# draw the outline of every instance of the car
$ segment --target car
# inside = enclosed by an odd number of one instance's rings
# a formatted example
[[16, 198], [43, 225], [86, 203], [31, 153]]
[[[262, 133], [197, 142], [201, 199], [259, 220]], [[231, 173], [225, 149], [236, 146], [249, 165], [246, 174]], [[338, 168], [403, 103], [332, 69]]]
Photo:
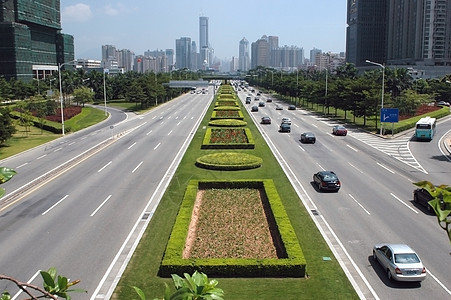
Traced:
[[265, 107], [265, 102], [261, 101], [259, 103], [259, 107]]
[[276, 105], [276, 108], [274, 109], [279, 110], [283, 110], [283, 107], [279, 105]]
[[[414, 202], [419, 204], [425, 207], [429, 213], [434, 213], [433, 207], [427, 203], [435, 198], [429, 193], [429, 191], [423, 188], [418, 188], [414, 190], [413, 195]], [[440, 203], [442, 210], [451, 210], [451, 204], [447, 203], [442, 200], [441, 199]]]
[[347, 134], [347, 129], [343, 126], [341, 125], [337, 125], [332, 128], [332, 133], [335, 135], [339, 135], [346, 136]]
[[421, 282], [426, 278], [427, 271], [418, 255], [410, 246], [403, 244], [390, 244], [377, 244], [373, 246], [373, 259], [379, 263], [386, 273], [389, 280]]
[[300, 141], [303, 143], [313, 143], [313, 145], [316, 141], [316, 138], [314, 134], [315, 133], [309, 132], [305, 132], [301, 134]]
[[286, 123], [282, 123], [279, 128], [279, 132], [286, 132], [290, 133], [291, 131], [291, 125]]
[[261, 124], [271, 124], [271, 118], [267, 116], [265, 116], [261, 118]]
[[288, 110], [296, 110], [296, 106], [294, 105], [289, 105], [288, 108]]
[[246, 102], [244, 103], [249, 104], [251, 103], [251, 100], [250, 99], [246, 99]]
[[272, 99], [271, 98], [267, 98], [266, 102], [272, 102]]
[[341, 187], [341, 183], [334, 171], [319, 171], [313, 175], [313, 181], [317, 186], [319, 191], [326, 190], [334, 191], [338, 192]]
[[287, 123], [285, 124], [291, 125], [291, 121], [290, 118], [285, 117], [283, 118], [282, 119], [282, 123], [281, 121], [282, 124]]
[[260, 98], [256, 96], [255, 98], [254, 96], [254, 101], [259, 101], [260, 99]]
[[439, 106], [450, 106], [450, 103], [445, 101], [440, 101], [436, 104]]
[[258, 110], [258, 106], [254, 106], [256, 105], [252, 106], [251, 111], [252, 112], [257, 112]]

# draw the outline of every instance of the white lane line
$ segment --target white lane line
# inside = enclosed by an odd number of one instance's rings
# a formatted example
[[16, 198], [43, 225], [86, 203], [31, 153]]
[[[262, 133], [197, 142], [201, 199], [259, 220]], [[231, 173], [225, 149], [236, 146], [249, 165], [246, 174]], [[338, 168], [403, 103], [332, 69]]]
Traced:
[[430, 272], [430, 270], [427, 270], [427, 272], [429, 275], [430, 276], [450, 295], [451, 295], [451, 290], [450, 290], [440, 281], [439, 281], [437, 277]]
[[355, 151], [356, 152], [358, 152], [358, 150], [354, 148], [347, 144], [346, 146], [351, 149]]
[[369, 216], [370, 214], [370, 212], [366, 209], [365, 208], [362, 204], [358, 201], [350, 194], [348, 194], [350, 198], [351, 197]]
[[95, 215], [98, 211], [98, 210], [102, 209], [100, 208], [104, 206], [103, 205], [113, 196], [111, 195], [109, 195], [100, 205], [94, 212], [90, 215], [91, 217]]
[[398, 197], [392, 193], [389, 194], [393, 197], [408, 208], [417, 214], [418, 214], [418, 211], [417, 211], [411, 207], [403, 201]]
[[24, 163], [16, 167], [16, 169], [20, 168], [28, 164], [28, 162], [27, 162], [25, 163]]
[[136, 145], [136, 142], [134, 143], [127, 148], [128, 150], [132, 148], [132, 147]]
[[377, 163], [379, 166], [385, 169], [393, 174], [394, 174], [396, 173], [383, 165], [379, 163]]
[[43, 213], [42, 212], [42, 216], [43, 216], [48, 213], [48, 212], [54, 208], [68, 197], [70, 195], [65, 195], [65, 196], [53, 205]]
[[304, 152], [305, 152], [305, 150], [302, 146], [298, 145], [299, 148]]
[[[31, 284], [36, 277], [40, 274], [41, 270], [38, 270], [30, 279], [27, 283], [27, 284]], [[21, 290], [19, 290], [11, 299], [11, 300], [15, 300], [20, 296], [23, 291]]]
[[173, 131], [172, 129], [167, 135], [169, 136]]
[[70, 146], [76, 143], [75, 142], [75, 141], [72, 142], [67, 145]]
[[54, 150], [54, 152], [58, 152], [58, 151], [62, 150], [61, 146], [60, 148]]
[[143, 163], [143, 161], [142, 161], [133, 169], [132, 173], [134, 173]]
[[348, 162], [349, 165], [358, 171], [363, 174], [365, 172], [362, 171], [352, 164]]
[[180, 122], [179, 122], [175, 125], [178, 126], [182, 123]]
[[43, 158], [47, 156], [47, 154], [45, 154], [37, 158], [35, 159], [37, 160], [41, 160], [39, 159]]
[[99, 173], [109, 165], [113, 162], [111, 161], [109, 162], [104, 166], [100, 169], [98, 170], [98, 174]]
[[156, 150], [161, 144], [162, 143], [158, 143], [154, 148], [153, 150]]
[[145, 135], [148, 135], [152, 133], [152, 130], [151, 130]]

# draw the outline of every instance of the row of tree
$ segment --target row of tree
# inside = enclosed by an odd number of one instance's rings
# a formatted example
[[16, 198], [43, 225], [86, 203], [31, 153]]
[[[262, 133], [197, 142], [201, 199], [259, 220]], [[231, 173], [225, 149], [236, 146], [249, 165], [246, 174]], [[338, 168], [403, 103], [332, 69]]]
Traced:
[[444, 101], [448, 102], [451, 97], [451, 74], [439, 79], [418, 79], [414, 80], [407, 69], [385, 67], [383, 75], [382, 69], [374, 69], [359, 73], [353, 64], [346, 63], [331, 71], [324, 69], [319, 70], [315, 69], [299, 70], [292, 72], [285, 72], [271, 68], [259, 67], [248, 72], [246, 80], [252, 85], [272, 90], [282, 95], [294, 98], [298, 101], [308, 100], [309, 103], [323, 105], [329, 114], [330, 108], [351, 111], [355, 117], [369, 118], [374, 117], [377, 121], [382, 103], [382, 77], [384, 77], [384, 107], [391, 107], [398, 108], [400, 115], [413, 115], [420, 106], [426, 104], [437, 101]]

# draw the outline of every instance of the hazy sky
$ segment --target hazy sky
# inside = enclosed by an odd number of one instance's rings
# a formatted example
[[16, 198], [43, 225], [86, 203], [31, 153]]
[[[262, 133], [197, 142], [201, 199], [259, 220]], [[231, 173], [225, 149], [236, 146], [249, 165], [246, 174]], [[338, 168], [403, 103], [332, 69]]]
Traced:
[[285, 45], [302, 47], [308, 59], [310, 49], [317, 48], [323, 51], [339, 52], [345, 51], [346, 13], [346, 0], [272, 0], [225, 0], [221, 1], [193, 0], [121, 0], [115, 1], [97, 0], [61, 0], [61, 21], [63, 32], [75, 36], [75, 58], [101, 59], [101, 46], [107, 44], [115, 45], [117, 49], [128, 49], [140, 56], [144, 51], [170, 48], [175, 50], [175, 40], [181, 37], [189, 37], [199, 45], [199, 16], [209, 17], [209, 42], [219, 59], [229, 59], [233, 56], [238, 57], [239, 41], [244, 37], [251, 43], [266, 35], [279, 36], [279, 46]]

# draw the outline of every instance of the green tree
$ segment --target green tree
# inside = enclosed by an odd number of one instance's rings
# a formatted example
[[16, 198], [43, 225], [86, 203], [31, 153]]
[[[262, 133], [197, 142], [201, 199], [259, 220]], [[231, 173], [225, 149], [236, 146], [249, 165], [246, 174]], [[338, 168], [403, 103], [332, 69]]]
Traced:
[[143, 90], [143, 88], [139, 85], [137, 81], [133, 81], [126, 93], [126, 100], [129, 102], [135, 102], [137, 107], [137, 103], [141, 103], [141, 109], [143, 106], [143, 102], [146, 101], [146, 95]]
[[413, 184], [419, 187], [426, 189], [433, 198], [433, 200], [429, 201], [429, 205], [433, 208], [436, 215], [438, 223], [441, 228], [446, 231], [449, 240], [451, 245], [451, 186], [446, 185], [434, 186], [431, 182], [427, 181], [422, 181]]
[[420, 94], [413, 90], [409, 89], [407, 90], [403, 90], [397, 98], [393, 99], [393, 103], [394, 107], [398, 108], [400, 114], [412, 115], [417, 111], [418, 107], [424, 104], [432, 102], [432, 97], [427, 94]]
[[[10, 168], [4, 167], [0, 167], [0, 184], [2, 184], [10, 180], [16, 173], [16, 171]], [[4, 188], [0, 188], [0, 198], [4, 196], [5, 192], [5, 190]]]
[[94, 96], [94, 92], [89, 88], [87, 87], [79, 87], [74, 90], [73, 95], [74, 99], [77, 103], [81, 103], [84, 108], [85, 103], [89, 103], [93, 101]]
[[12, 136], [16, 131], [16, 129], [11, 118], [9, 109], [7, 108], [0, 108], [0, 144], [4, 144], [8, 139], [12, 137]]
[[[218, 281], [214, 279], [209, 280], [206, 274], [195, 271], [191, 277], [188, 273], [184, 273], [184, 278], [172, 273], [172, 277], [176, 290], [172, 295], [170, 289], [166, 283], [165, 295], [163, 300], [223, 300], [224, 293], [222, 289], [215, 287], [218, 285]], [[142, 300], [146, 299], [144, 292], [139, 287], [133, 287], [141, 299]]]

